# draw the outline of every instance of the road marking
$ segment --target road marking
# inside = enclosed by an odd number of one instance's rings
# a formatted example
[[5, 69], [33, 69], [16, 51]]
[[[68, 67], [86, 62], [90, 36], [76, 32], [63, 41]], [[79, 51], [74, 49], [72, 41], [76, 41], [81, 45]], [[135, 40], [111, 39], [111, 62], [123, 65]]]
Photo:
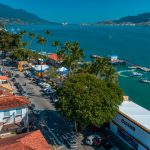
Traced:
[[59, 150], [65, 147], [64, 145], [59, 147], [56, 149]]

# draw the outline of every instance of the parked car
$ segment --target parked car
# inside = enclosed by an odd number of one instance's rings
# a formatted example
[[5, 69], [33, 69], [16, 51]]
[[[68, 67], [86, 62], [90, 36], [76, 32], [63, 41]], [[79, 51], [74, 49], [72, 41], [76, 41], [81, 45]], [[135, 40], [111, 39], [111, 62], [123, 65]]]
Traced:
[[45, 92], [48, 90], [51, 90], [51, 87], [45, 87], [47, 88], [43, 88], [42, 91]]
[[34, 114], [39, 116], [41, 113], [39, 110], [35, 110], [34, 108], [33, 112]]
[[59, 101], [59, 99], [57, 95], [55, 95], [51, 97], [52, 101], [55, 103]]
[[98, 136], [100, 135], [94, 134], [89, 136], [88, 136], [85, 141], [86, 144], [92, 146], [92, 145], [99, 146], [102, 144], [102, 137]]

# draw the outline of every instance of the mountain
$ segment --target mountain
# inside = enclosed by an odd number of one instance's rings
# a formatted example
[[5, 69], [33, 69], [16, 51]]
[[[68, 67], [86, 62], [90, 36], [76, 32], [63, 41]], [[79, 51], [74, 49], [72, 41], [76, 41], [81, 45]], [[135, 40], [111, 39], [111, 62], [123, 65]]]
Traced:
[[97, 23], [97, 24], [110, 25], [150, 25], [150, 13], [142, 13], [144, 14], [140, 14], [135, 16], [131, 16], [123, 17], [117, 20], [107, 21], [102, 21]]
[[0, 4], [0, 21], [6, 23], [6, 22], [10, 24], [51, 24], [51, 23], [53, 24], [54, 22], [50, 22], [46, 20], [42, 19], [36, 15], [25, 11], [26, 10], [20, 9], [14, 9], [6, 5]]

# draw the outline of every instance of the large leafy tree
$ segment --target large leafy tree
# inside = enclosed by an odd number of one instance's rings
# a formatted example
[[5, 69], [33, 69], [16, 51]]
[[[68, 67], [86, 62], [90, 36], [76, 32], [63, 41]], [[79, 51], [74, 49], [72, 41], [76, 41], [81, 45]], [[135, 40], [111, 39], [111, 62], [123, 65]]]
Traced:
[[21, 61], [25, 60], [26, 61], [32, 59], [38, 60], [38, 58], [42, 58], [45, 59], [46, 57], [47, 56], [43, 56], [36, 52], [30, 51], [32, 50], [23, 49], [19, 49], [14, 51], [13, 51], [10, 56], [10, 58], [13, 58], [11, 59]]
[[17, 49], [21, 47], [22, 45], [21, 36], [17, 34], [12, 34], [2, 30], [1, 32], [0, 30], [0, 50], [3, 50], [5, 52]]
[[103, 80], [97, 79], [96, 75], [92, 75], [84, 73], [85, 74], [78, 74], [69, 76], [68, 79], [63, 82], [62, 86], [58, 91], [59, 99], [58, 106], [64, 113], [68, 118], [75, 119], [77, 123], [84, 125], [101, 125], [111, 120], [115, 115], [118, 111], [118, 107], [121, 103], [123, 94], [121, 89], [115, 84], [109, 83], [109, 84]]

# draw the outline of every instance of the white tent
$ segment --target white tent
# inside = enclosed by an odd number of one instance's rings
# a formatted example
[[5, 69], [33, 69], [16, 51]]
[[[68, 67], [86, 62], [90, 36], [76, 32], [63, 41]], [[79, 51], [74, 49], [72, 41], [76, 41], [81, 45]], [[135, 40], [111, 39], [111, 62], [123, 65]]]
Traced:
[[68, 74], [69, 70], [68, 69], [64, 67], [60, 67], [57, 71], [59, 75], [60, 74], [62, 76], [66, 76]]
[[49, 66], [47, 65], [36, 65], [31, 67], [37, 72], [44, 72], [44, 71], [49, 69]]
[[68, 69], [64, 67], [60, 67], [57, 71], [58, 72], [67, 72], [68, 70]]

